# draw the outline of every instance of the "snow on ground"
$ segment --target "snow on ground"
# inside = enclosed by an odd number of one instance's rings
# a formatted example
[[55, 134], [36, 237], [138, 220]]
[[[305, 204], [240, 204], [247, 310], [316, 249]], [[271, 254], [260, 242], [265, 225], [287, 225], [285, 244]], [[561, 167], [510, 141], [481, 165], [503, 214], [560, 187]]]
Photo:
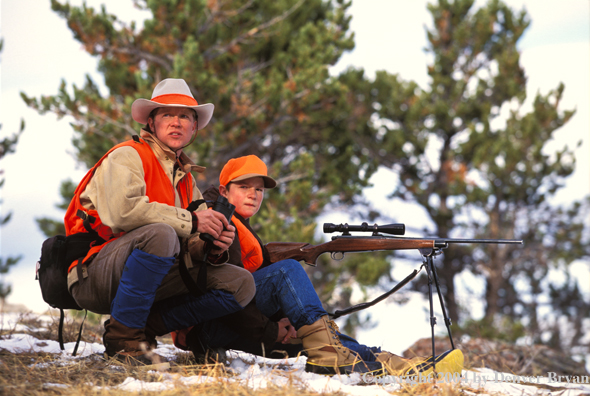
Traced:
[[[411, 378], [402, 383], [403, 379], [391, 376], [374, 378], [357, 374], [330, 377], [304, 372], [306, 357], [277, 360], [264, 358], [237, 351], [228, 351], [229, 364], [228, 369], [234, 373], [234, 377], [222, 378], [203, 375], [183, 376], [177, 373], [160, 373], [161, 382], [146, 382], [130, 377], [114, 388], [127, 391], [150, 391], [159, 392], [174, 388], [177, 384], [190, 385], [219, 381], [237, 382], [253, 389], [264, 388], [269, 385], [278, 386], [295, 384], [305, 389], [327, 393], [339, 391], [354, 396], [386, 396], [406, 386], [429, 381], [425, 378]], [[513, 396], [536, 395], [553, 395], [574, 396], [590, 394], [590, 376], [558, 376], [551, 372], [544, 376], [518, 376], [508, 373], [497, 372], [489, 369], [463, 370], [461, 378], [446, 378], [447, 382], [459, 384], [466, 395], [506, 395]], [[0, 337], [0, 350], [4, 349], [11, 353], [42, 352], [54, 354], [56, 364], [64, 365], [73, 364], [78, 360], [95, 354], [102, 355], [105, 349], [102, 344], [81, 342], [76, 357], [71, 356], [76, 343], [65, 343], [65, 351], [61, 351], [58, 342], [53, 340], [41, 340], [33, 336], [19, 333], [25, 330], [34, 332], [36, 330], [15, 324], [16, 315], [3, 314], [0, 326], [4, 329], [14, 329], [13, 334]], [[169, 344], [160, 344], [155, 352], [165, 357], [172, 358], [184, 352]], [[63, 384], [45, 384], [49, 387], [59, 387]]]

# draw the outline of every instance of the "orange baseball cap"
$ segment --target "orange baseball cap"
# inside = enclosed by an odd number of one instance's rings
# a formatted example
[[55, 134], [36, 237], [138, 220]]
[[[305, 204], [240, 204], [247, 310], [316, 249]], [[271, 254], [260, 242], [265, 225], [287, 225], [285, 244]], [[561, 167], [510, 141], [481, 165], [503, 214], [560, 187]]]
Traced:
[[277, 183], [275, 180], [267, 175], [267, 166], [261, 159], [254, 155], [250, 155], [237, 158], [230, 159], [221, 171], [219, 179], [220, 185], [226, 186], [230, 182], [243, 180], [255, 177], [262, 177], [264, 182], [264, 187], [269, 189], [276, 187]]

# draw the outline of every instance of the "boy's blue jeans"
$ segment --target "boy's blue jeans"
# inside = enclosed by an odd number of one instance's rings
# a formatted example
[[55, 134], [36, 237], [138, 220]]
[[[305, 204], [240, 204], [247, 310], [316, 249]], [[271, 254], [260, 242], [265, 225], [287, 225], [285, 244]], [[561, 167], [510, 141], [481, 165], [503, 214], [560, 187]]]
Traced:
[[[328, 313], [323, 308], [311, 282], [299, 262], [290, 259], [280, 261], [253, 273], [256, 286], [256, 292], [255, 299], [257, 308], [267, 317], [271, 317], [281, 310], [297, 330], [303, 326], [312, 324]], [[203, 342], [210, 347], [226, 347], [241, 336], [218, 321], [214, 320], [205, 324], [200, 333]], [[370, 347], [360, 344], [353, 338], [339, 333], [342, 344], [346, 347], [358, 353], [364, 361], [375, 361], [375, 353], [381, 352], [380, 347]]]

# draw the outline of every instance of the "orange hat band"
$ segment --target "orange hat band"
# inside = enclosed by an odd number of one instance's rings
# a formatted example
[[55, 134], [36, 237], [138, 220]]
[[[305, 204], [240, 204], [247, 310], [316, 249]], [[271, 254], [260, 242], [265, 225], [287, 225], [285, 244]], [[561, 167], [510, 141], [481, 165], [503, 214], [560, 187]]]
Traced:
[[163, 94], [165, 95], [160, 95], [153, 98], [150, 100], [158, 103], [163, 104], [173, 105], [174, 104], [190, 106], [195, 106], [199, 103], [193, 98], [189, 96], [180, 94]]

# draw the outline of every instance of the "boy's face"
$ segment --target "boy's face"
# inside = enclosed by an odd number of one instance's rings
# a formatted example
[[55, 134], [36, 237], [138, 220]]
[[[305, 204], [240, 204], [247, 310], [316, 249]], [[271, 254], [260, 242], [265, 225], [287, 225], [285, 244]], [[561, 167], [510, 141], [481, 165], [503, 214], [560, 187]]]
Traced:
[[264, 198], [264, 182], [262, 177], [254, 177], [236, 182], [231, 182], [228, 189], [224, 186], [220, 186], [219, 190], [221, 194], [228, 199], [228, 201], [236, 207], [235, 212], [242, 216], [245, 220], [257, 213]]

